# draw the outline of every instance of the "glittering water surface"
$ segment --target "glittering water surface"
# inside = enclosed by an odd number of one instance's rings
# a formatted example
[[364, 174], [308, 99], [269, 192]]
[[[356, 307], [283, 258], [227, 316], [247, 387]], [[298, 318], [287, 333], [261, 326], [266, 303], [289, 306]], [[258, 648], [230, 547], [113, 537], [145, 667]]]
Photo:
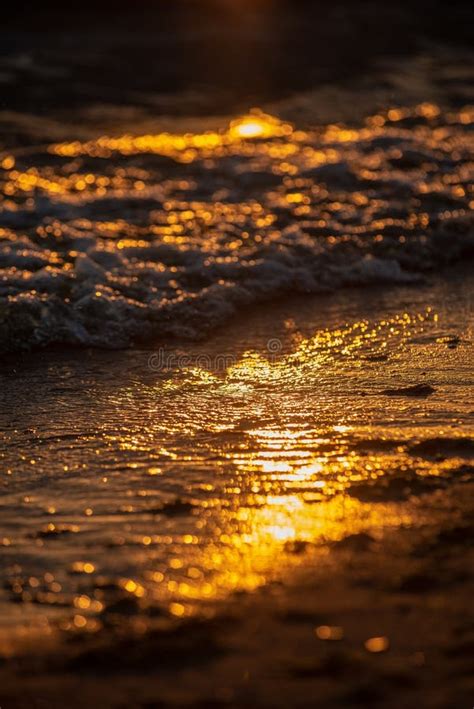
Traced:
[[314, 545], [314, 553], [330, 554], [329, 542], [369, 530], [376, 537], [388, 527], [424, 524], [416, 503], [419, 496], [472, 478], [472, 351], [471, 278], [455, 278], [431, 287], [378, 290], [301, 300], [258, 312], [249, 320], [240, 319], [205, 344], [185, 348], [111, 353], [95, 351], [33, 354], [3, 367], [1, 387], [0, 432], [1, 495], [0, 534], [3, 588], [0, 592], [0, 620], [6, 652], [35, 629], [97, 632], [111, 626], [146, 628], [192, 613], [208, 613], [235, 591], [250, 591], [272, 580], [284, 579], [308, 557], [300, 552]]
[[470, 220], [472, 169], [471, 109], [448, 111], [425, 102], [412, 109], [395, 108], [369, 117], [358, 128], [333, 125], [308, 130], [256, 111], [216, 130], [188, 133], [127, 134], [25, 148], [0, 155], [0, 352], [53, 343], [98, 345], [115, 348], [169, 334], [195, 339], [245, 306], [287, 292], [314, 293], [346, 285], [411, 281], [421, 272], [460, 258], [473, 247]]
[[[196, 613], [212, 612], [235, 592], [248, 591], [288, 575], [303, 562], [302, 550], [330, 554], [330, 542], [365, 531], [378, 535], [387, 527], [424, 522], [415, 504], [419, 496], [472, 477], [472, 408], [471, 281], [466, 274], [420, 287], [420, 276], [472, 253], [471, 110], [444, 111], [427, 102], [411, 109], [396, 108], [368, 117], [358, 128], [333, 125], [305, 130], [257, 111], [214, 130], [101, 137], [19, 149], [0, 155], [0, 352], [34, 351], [21, 357], [8, 355], [0, 374], [0, 553], [1, 557], [0, 624], [6, 654], [34, 631], [96, 632], [109, 627], [144, 629]], [[206, 343], [171, 348], [170, 334], [191, 342], [225, 321], [227, 326]], [[50, 344], [142, 348], [116, 353], [90, 349], [34, 350]], [[340, 287], [397, 284], [397, 288], [344, 292]], [[250, 305], [268, 302], [250, 316]], [[283, 294], [298, 297], [283, 305]]]

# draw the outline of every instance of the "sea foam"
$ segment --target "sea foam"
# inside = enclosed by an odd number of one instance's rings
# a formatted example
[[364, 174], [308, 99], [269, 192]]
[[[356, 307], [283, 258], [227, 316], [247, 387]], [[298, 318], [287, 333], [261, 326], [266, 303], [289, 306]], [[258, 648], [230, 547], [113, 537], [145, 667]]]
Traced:
[[472, 201], [472, 111], [443, 112], [434, 105], [426, 104], [410, 109], [395, 109], [370, 117], [357, 128], [333, 125], [304, 130], [256, 111], [231, 123], [227, 130], [200, 133], [105, 136], [85, 143], [74, 141], [0, 156], [0, 352], [57, 344], [119, 348], [162, 337], [199, 338], [247, 305], [290, 293], [320, 293], [343, 287], [415, 282], [424, 271], [436, 269], [472, 254], [474, 244], [470, 208]]

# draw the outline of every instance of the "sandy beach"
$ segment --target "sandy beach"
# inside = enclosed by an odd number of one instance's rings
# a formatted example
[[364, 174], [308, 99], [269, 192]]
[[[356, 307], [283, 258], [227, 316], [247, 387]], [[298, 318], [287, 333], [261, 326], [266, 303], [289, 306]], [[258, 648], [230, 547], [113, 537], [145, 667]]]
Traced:
[[473, 53], [469, 45], [472, 10], [463, 2], [372, 3], [255, 0], [151, 2], [141, 9], [119, 0], [24, 7], [6, 7], [0, 34], [0, 595], [0, 708], [210, 709], [471, 708], [474, 694], [473, 539], [474, 486], [473, 327]]
[[[107, 354], [89, 350], [82, 358], [66, 352], [25, 355], [3, 369], [2, 396], [6, 406], [14, 396], [17, 408], [3, 443], [2, 550], [5, 583], [0, 611], [4, 639], [1, 697], [4, 706], [82, 706], [99, 698], [102, 706], [374, 706], [465, 706], [472, 691], [470, 601], [472, 590], [472, 277], [456, 270], [431, 284], [345, 294], [273, 304], [271, 320], [265, 307], [201, 344], [167, 351], [168, 370], [157, 370], [154, 349]], [[238, 358], [225, 372], [201, 367], [231, 353]], [[172, 355], [189, 358], [186, 368], [177, 367]], [[25, 461], [26, 450], [35, 450], [36, 461]]]

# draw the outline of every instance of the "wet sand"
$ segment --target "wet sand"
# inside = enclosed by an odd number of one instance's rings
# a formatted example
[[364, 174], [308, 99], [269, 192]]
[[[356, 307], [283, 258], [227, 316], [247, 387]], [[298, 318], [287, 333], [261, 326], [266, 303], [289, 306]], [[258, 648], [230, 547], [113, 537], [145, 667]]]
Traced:
[[[458, 271], [424, 286], [348, 292], [334, 296], [292, 301], [264, 308], [215, 334], [208, 342], [166, 351], [190, 358], [182, 368], [170, 357], [166, 371], [149, 364], [160, 349], [114, 353], [58, 351], [7, 360], [1, 389], [5, 411], [15, 398], [17, 412], [6, 427], [4, 419], [2, 522], [4, 585], [0, 607], [3, 636], [0, 698], [4, 707], [101, 705], [114, 707], [295, 706], [465, 706], [473, 692], [469, 663], [473, 639], [472, 598], [472, 278]], [[212, 371], [215, 356], [233, 353], [238, 360], [224, 371]]]
[[473, 691], [471, 664], [473, 641], [472, 600], [472, 485], [463, 485], [440, 495], [415, 499], [403, 509], [424, 519], [423, 524], [389, 533], [380, 538], [364, 535], [348, 537], [336, 545], [295, 551], [304, 557], [303, 571], [290, 583], [269, 585], [251, 597], [240, 597], [213, 620], [184, 621], [172, 630], [130, 637], [115, 636], [96, 643], [82, 641], [71, 643], [65, 652], [46, 658], [19, 661], [1, 672], [3, 704], [8, 707], [45, 706], [50, 707], [99, 705], [106, 707], [349, 707], [363, 706], [386, 707], [468, 707]]

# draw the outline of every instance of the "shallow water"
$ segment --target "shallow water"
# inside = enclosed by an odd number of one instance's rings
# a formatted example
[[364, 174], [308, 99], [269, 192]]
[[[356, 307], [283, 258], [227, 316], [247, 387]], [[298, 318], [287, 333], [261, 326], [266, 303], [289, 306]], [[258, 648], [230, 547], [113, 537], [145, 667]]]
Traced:
[[[344, 540], [355, 549], [395, 528], [423, 526], [430, 511], [419, 499], [472, 479], [472, 278], [468, 268], [446, 273], [444, 267], [472, 255], [472, 110], [429, 102], [370, 113], [350, 124], [315, 125], [298, 117], [299, 109], [333, 104], [321, 93], [292, 98], [294, 123], [257, 111], [227, 119], [155, 119], [129, 107], [116, 119], [126, 129], [109, 131], [112, 108], [92, 107], [87, 121], [65, 126], [23, 115], [18, 125], [19, 137], [0, 156], [0, 458], [1, 655], [13, 654], [39, 634], [42, 646], [62, 635], [140, 632], [197, 614], [212, 615], [236, 594], [274, 582], [288, 583], [313, 554], [331, 558], [332, 542]], [[419, 96], [421, 83], [405, 77], [409, 94]]]
[[472, 252], [472, 111], [467, 108], [447, 110], [429, 102], [410, 108], [394, 108], [369, 116], [355, 127], [334, 124], [313, 128], [285, 122], [257, 111], [214, 129], [105, 136], [6, 151], [0, 158], [0, 352], [54, 344], [88, 345], [117, 348], [168, 336], [197, 339], [250, 304], [288, 293], [317, 293], [352, 285], [411, 282], [426, 270], [439, 268]]
[[[299, 552], [314, 547], [314, 554], [330, 554], [330, 542], [367, 531], [375, 538], [400, 525], [422, 526], [427, 512], [416, 507], [420, 496], [472, 478], [472, 280], [469, 274], [456, 273], [429, 286], [341, 292], [337, 295], [301, 298], [255, 311], [251, 317], [240, 317], [205, 344], [114, 353], [89, 350], [36, 353], [5, 361], [1, 376], [0, 445], [2, 480], [0, 531], [3, 588], [0, 593], [0, 622], [3, 638], [2, 653], [10, 653], [34, 634], [97, 632], [106, 626], [141, 630], [195, 613], [211, 613], [236, 591], [251, 591], [273, 580], [287, 581], [307, 557]], [[403, 388], [420, 385], [433, 388], [406, 392]]]

